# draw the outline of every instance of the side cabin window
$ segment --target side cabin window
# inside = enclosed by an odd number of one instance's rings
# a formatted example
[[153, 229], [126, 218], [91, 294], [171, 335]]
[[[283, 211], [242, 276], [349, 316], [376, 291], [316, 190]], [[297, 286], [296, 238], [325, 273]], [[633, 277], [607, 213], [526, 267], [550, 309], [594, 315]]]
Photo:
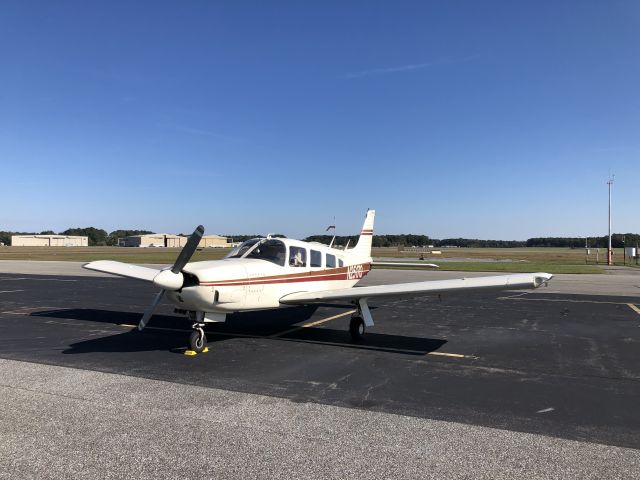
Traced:
[[268, 239], [259, 244], [256, 248], [247, 255], [246, 258], [252, 258], [265, 260], [283, 267], [285, 265], [286, 247], [282, 241], [273, 239]]
[[336, 266], [336, 256], [331, 254], [327, 254], [326, 257], [326, 268], [335, 268]]
[[310, 253], [310, 259], [311, 263], [310, 266], [313, 267], [322, 267], [322, 255], [320, 251], [315, 250], [311, 250]]
[[305, 267], [307, 264], [307, 252], [305, 248], [293, 246], [289, 246], [289, 266], [294, 267]]
[[344, 262], [342, 258], [338, 258], [338, 265], [339, 267], [343, 267], [344, 266]]

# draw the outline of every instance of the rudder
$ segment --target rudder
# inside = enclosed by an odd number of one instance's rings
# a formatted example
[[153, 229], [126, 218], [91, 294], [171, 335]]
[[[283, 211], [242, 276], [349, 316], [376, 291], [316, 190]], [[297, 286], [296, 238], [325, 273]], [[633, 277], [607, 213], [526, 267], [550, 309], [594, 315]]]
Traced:
[[350, 249], [351, 252], [359, 256], [363, 256], [370, 257], [371, 255], [372, 242], [374, 222], [375, 214], [375, 210], [368, 210], [366, 216], [357, 244], [353, 249]]

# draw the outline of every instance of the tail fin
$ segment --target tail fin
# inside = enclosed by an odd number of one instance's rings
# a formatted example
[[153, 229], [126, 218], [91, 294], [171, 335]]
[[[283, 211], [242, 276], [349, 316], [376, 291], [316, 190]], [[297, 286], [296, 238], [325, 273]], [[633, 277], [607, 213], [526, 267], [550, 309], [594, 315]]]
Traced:
[[375, 210], [368, 210], [366, 216], [358, 241], [355, 247], [349, 250], [358, 256], [363, 256], [370, 257], [371, 255], [372, 240], [375, 214]]

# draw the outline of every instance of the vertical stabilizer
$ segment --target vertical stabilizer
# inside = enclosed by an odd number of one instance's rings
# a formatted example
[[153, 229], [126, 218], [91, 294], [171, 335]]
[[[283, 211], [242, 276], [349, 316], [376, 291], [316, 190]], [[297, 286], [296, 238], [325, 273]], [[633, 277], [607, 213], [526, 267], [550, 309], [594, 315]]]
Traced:
[[366, 216], [358, 241], [358, 242], [354, 248], [350, 249], [350, 252], [358, 256], [370, 257], [371, 255], [372, 242], [374, 222], [375, 214], [375, 210], [368, 210]]

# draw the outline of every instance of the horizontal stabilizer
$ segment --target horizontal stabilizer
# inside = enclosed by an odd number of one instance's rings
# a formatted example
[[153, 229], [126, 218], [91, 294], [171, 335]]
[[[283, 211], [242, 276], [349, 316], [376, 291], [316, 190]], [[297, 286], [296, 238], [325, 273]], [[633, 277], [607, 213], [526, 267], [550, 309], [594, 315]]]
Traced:
[[83, 265], [83, 268], [125, 277], [147, 281], [151, 282], [160, 271], [161, 270], [121, 262], [106, 260], [97, 260]]
[[417, 296], [448, 291], [479, 289], [508, 289], [537, 288], [547, 283], [554, 276], [547, 273], [528, 273], [522, 274], [503, 275], [469, 278], [392, 284], [310, 292], [302, 292], [286, 295], [279, 300], [281, 304], [302, 304], [323, 303], [333, 301], [344, 301], [375, 298], [389, 296]]

